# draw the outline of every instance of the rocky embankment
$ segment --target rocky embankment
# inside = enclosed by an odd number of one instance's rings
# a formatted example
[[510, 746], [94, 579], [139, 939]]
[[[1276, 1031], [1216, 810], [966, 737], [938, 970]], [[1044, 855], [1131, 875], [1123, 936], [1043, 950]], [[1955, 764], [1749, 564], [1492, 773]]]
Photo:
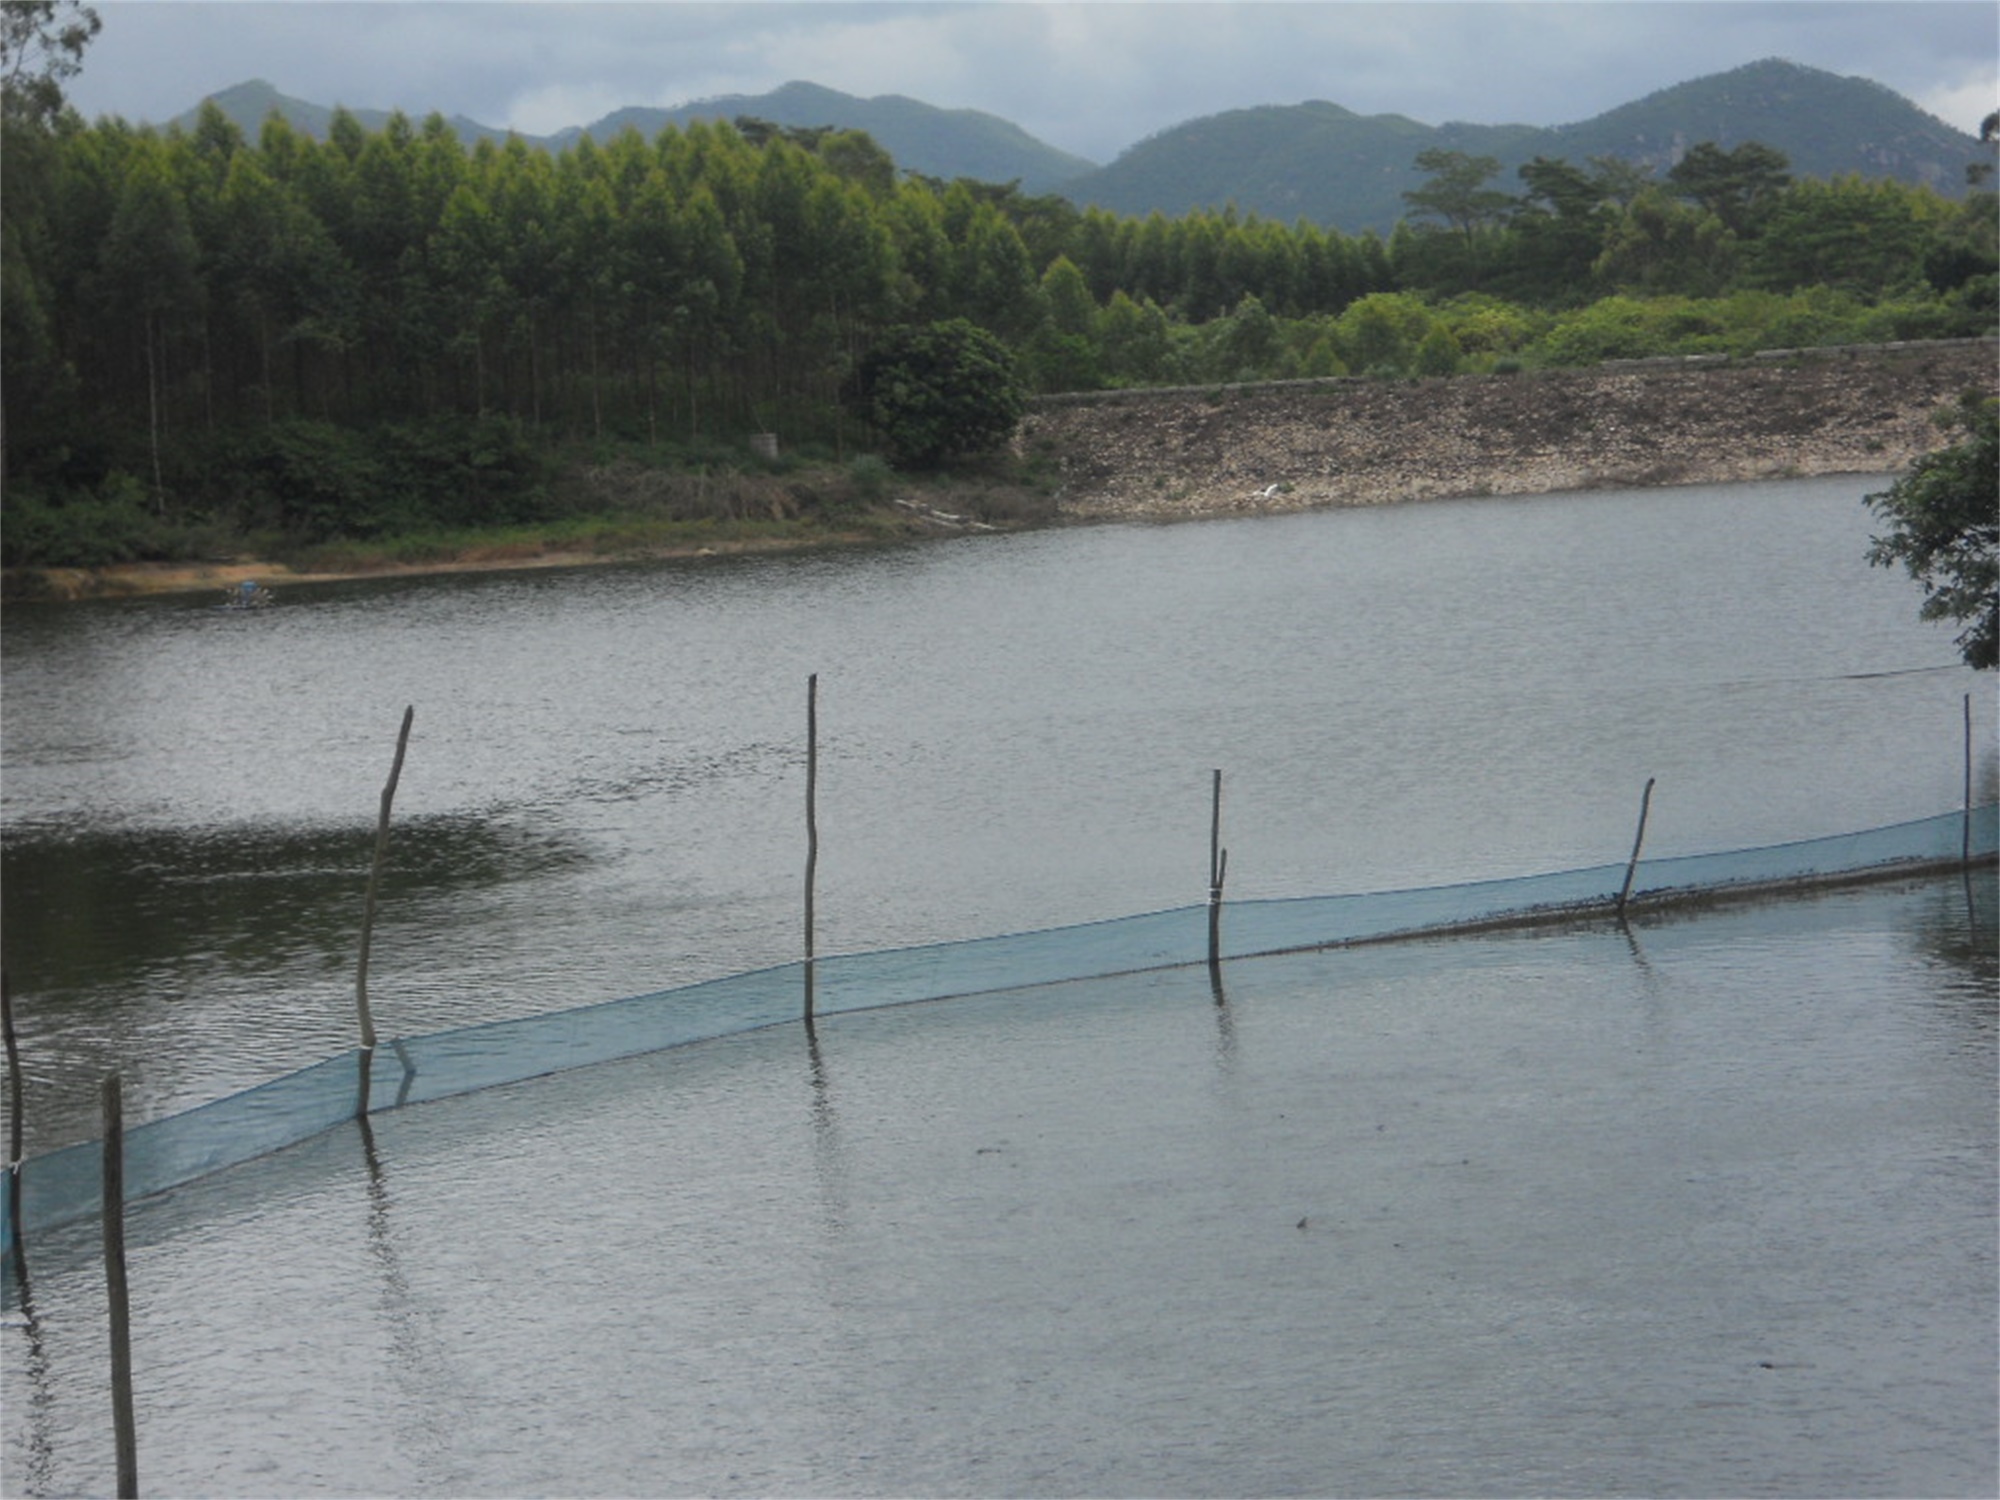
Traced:
[[1637, 361], [1588, 369], [1396, 382], [1350, 379], [1045, 398], [1030, 411], [1017, 439], [1024, 453], [1056, 461], [1063, 474], [1060, 510], [1067, 520], [1163, 519], [1443, 498], [1715, 482], [1840, 473], [1893, 474], [1950, 439], [1932, 418], [1967, 390], [2000, 390], [2000, 345], [1991, 339], [1763, 354], [1753, 358]]

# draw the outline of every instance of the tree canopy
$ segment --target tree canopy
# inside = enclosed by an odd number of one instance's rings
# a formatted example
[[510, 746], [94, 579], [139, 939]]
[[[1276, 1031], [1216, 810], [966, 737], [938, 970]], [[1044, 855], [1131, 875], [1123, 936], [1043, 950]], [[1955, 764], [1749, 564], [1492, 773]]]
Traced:
[[1909, 473], [1886, 491], [1868, 496], [1868, 504], [1891, 528], [1873, 542], [1868, 559], [1879, 567], [1900, 565], [1927, 590], [1920, 617], [1956, 621], [1965, 625], [1956, 642], [1967, 665], [1988, 670], [2000, 664], [2000, 509], [2000, 403], [1990, 396], [1968, 394], [1940, 420], [1964, 434], [1958, 443], [1920, 458]]
[[1010, 351], [996, 336], [962, 318], [895, 330], [878, 342], [860, 364], [856, 400], [864, 414], [903, 460], [925, 468], [955, 457], [987, 453], [1007, 440], [1025, 408]]
[[0, 5], [0, 91], [10, 125], [24, 119], [53, 120], [63, 108], [62, 85], [80, 71], [82, 53], [102, 27], [96, 11], [76, 0], [5, 0]]

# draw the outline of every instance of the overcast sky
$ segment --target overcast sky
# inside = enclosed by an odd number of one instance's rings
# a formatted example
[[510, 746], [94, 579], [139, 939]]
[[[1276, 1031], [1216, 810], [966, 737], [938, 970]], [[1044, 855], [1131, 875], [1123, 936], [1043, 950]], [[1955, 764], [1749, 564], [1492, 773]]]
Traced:
[[595, 3], [591, 0], [220, 0], [95, 0], [104, 27], [67, 92], [82, 113], [161, 123], [225, 87], [257, 77], [313, 103], [455, 114], [537, 135], [592, 122], [621, 105], [670, 105], [727, 93], [760, 93], [797, 78], [858, 95], [901, 94], [943, 107], [980, 109], [1014, 121], [1045, 142], [1101, 162], [1161, 128], [1224, 109], [1325, 99], [1362, 113], [1402, 113], [1423, 122], [1568, 124], [1677, 83], [1771, 56], [1880, 82], [1968, 132], [2000, 102], [2000, 7], [1992, 2], [1736, 3], [1730, 0], [1346, 4], [1304, 0], [940, 3]]

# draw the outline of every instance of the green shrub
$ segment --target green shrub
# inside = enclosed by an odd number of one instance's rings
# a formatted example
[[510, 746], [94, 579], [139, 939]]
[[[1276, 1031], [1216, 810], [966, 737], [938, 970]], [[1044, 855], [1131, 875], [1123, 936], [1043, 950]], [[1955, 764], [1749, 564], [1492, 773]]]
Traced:
[[856, 402], [862, 416], [874, 426], [901, 460], [921, 468], [933, 467], [952, 457], [990, 452], [1007, 441], [1026, 407], [1011, 353], [995, 335], [961, 318], [892, 330], [863, 358], [858, 372]]
[[850, 461], [846, 467], [846, 476], [850, 489], [856, 500], [864, 504], [876, 504], [884, 499], [895, 480], [894, 471], [885, 459], [876, 454], [862, 454]]
[[95, 567], [161, 555], [164, 527], [148, 507], [145, 486], [131, 475], [115, 471], [95, 490], [52, 495], [21, 481], [8, 486], [0, 532], [0, 561], [9, 566]]

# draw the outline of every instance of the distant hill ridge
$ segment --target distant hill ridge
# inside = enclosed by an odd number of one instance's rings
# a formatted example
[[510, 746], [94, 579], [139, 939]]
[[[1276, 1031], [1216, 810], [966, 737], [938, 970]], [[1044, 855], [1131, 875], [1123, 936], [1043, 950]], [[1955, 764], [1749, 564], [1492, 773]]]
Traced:
[[[1028, 194], [1054, 193], [1131, 216], [1226, 206], [1287, 222], [1302, 218], [1348, 232], [1387, 231], [1407, 212], [1401, 194], [1423, 181], [1413, 159], [1432, 147], [1496, 157], [1504, 170], [1496, 186], [1515, 188], [1515, 169], [1539, 155], [1583, 164], [1595, 156], [1615, 156], [1663, 170], [1701, 140], [1729, 148], [1754, 139], [1785, 153], [1796, 177], [1853, 174], [1921, 183], [1953, 197], [1965, 191], [1965, 168], [1985, 150], [1974, 134], [1939, 121], [1882, 84], [1768, 58], [1670, 87], [1581, 122], [1551, 127], [1453, 122], [1433, 127], [1394, 113], [1364, 116], [1327, 101], [1259, 106], [1192, 119], [1149, 136], [1103, 167], [1049, 145], [1007, 120], [971, 109], [944, 109], [896, 94], [863, 99], [807, 82], [790, 82], [766, 94], [721, 96], [668, 108], [630, 107], [548, 137], [523, 136], [528, 143], [558, 150], [586, 134], [601, 141], [630, 126], [649, 136], [670, 125], [753, 116], [786, 126], [866, 130], [905, 169], [934, 177], [1018, 183]], [[334, 110], [283, 95], [270, 83], [254, 79], [210, 98], [251, 136], [273, 110], [306, 133], [323, 138]], [[447, 121], [466, 141], [505, 139], [512, 133], [455, 115]], [[358, 124], [379, 130], [390, 111], [352, 109]], [[194, 109], [175, 123], [192, 124]]]
[[866, 131], [905, 169], [946, 180], [962, 176], [990, 182], [1020, 181], [1024, 192], [1044, 194], [1094, 169], [1095, 163], [1041, 142], [1017, 125], [996, 116], [971, 109], [944, 109], [896, 94], [860, 99], [813, 83], [794, 81], [764, 95], [729, 95], [695, 101], [670, 108], [628, 107], [589, 125], [560, 132], [550, 140], [559, 148], [586, 134], [601, 142], [629, 125], [649, 137], [668, 125], [683, 127], [696, 120], [728, 120], [747, 115], [790, 127], [832, 126]]
[[1727, 149], [1755, 139], [1786, 154], [1795, 177], [1829, 177], [1851, 173], [1924, 184], [1953, 197], [1965, 192], [1965, 166], [1980, 159], [1983, 148], [1972, 132], [1953, 129], [1880, 84], [1773, 59], [1677, 85], [1582, 122], [1553, 127], [1451, 123], [1431, 128], [1397, 114], [1362, 116], [1325, 101], [1229, 112], [1176, 125], [1127, 150], [1113, 164], [1063, 185], [1066, 196], [1134, 216], [1157, 210], [1174, 217], [1193, 208], [1234, 202], [1239, 209], [1289, 221], [1300, 217], [1351, 232], [1388, 229], [1407, 212], [1401, 194], [1424, 180], [1413, 164], [1418, 152], [1435, 147], [1497, 158], [1503, 171], [1495, 186], [1517, 191], [1516, 169], [1539, 155], [1582, 165], [1595, 156], [1615, 156], [1664, 171], [1694, 144], [1710, 140]]

